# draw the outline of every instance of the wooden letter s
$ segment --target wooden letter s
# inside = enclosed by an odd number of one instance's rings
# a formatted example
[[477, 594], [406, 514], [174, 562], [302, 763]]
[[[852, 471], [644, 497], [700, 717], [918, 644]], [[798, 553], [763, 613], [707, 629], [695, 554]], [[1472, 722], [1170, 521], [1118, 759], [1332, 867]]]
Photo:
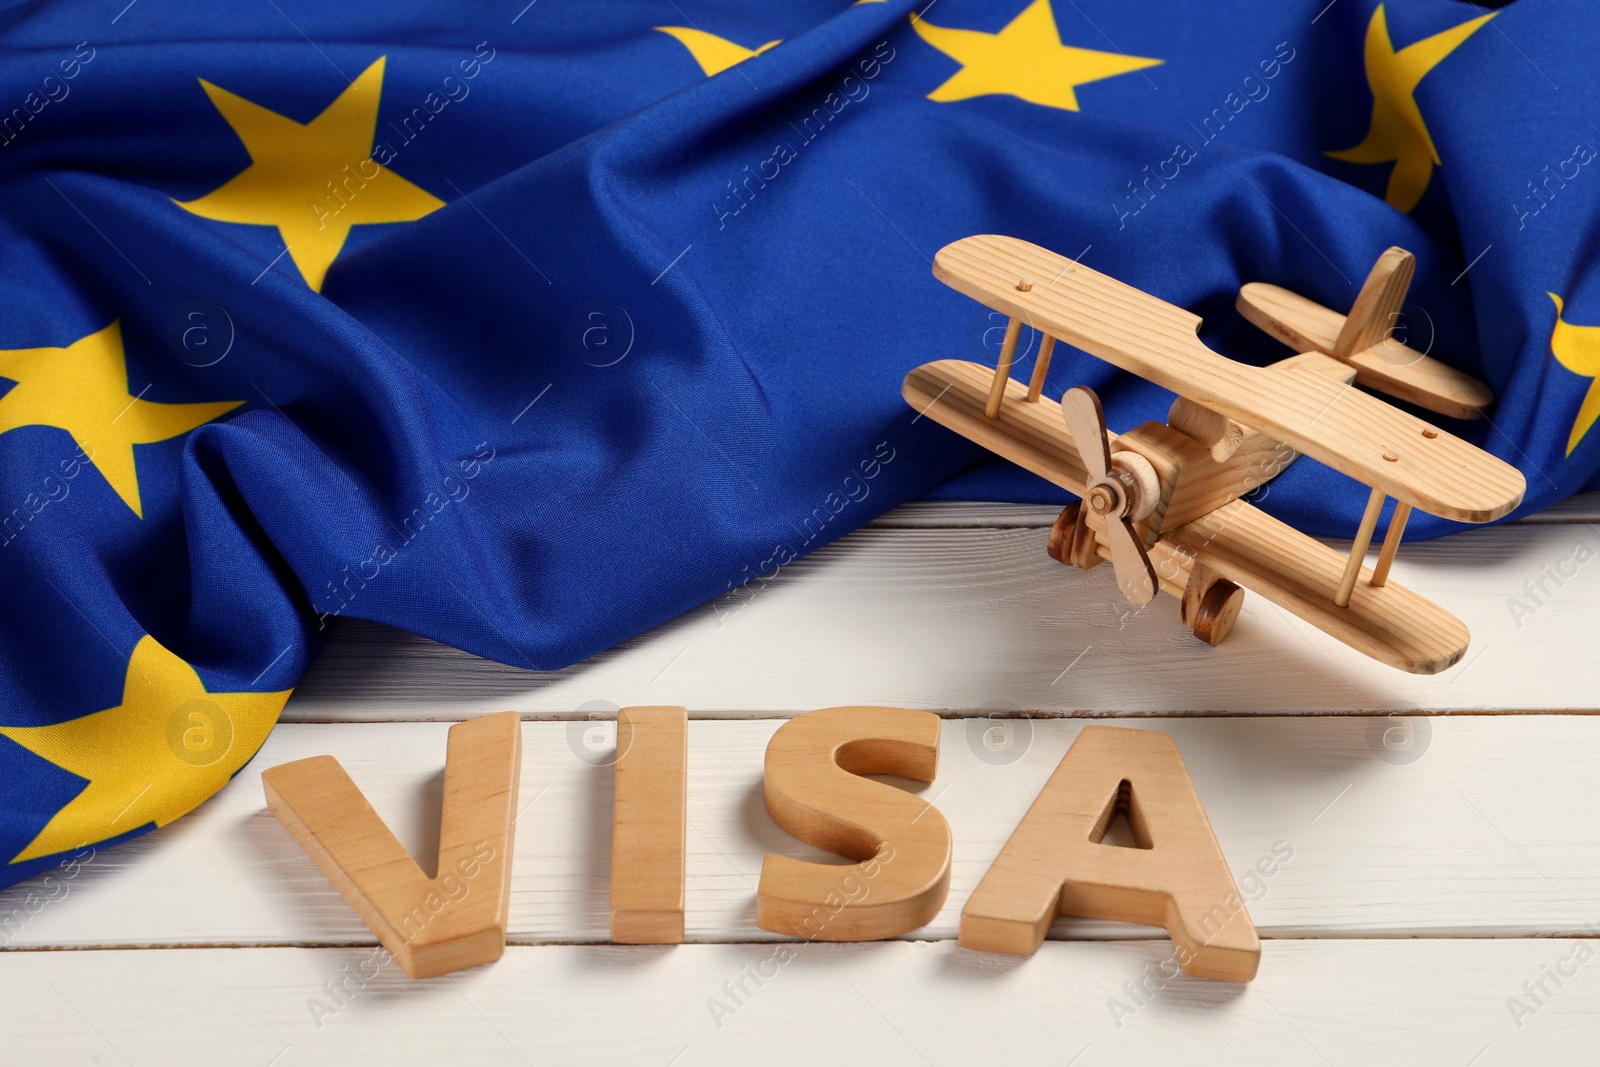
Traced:
[[779, 826], [799, 839], [857, 861], [852, 865], [819, 864], [771, 854], [765, 858], [758, 891], [757, 925], [771, 932], [827, 941], [859, 941], [899, 936], [929, 922], [944, 904], [949, 888], [952, 837], [946, 820], [932, 805], [898, 788], [859, 777], [870, 774], [887, 774], [932, 782], [937, 766], [941, 719], [930, 713], [886, 707], [839, 707], [804, 713], [781, 726], [766, 751], [764, 793], [767, 809]]

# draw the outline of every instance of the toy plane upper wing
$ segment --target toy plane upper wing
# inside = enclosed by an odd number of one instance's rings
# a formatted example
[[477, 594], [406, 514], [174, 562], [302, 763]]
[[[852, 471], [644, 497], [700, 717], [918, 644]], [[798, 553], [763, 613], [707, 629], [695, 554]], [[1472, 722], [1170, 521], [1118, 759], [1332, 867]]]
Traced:
[[960, 292], [1244, 425], [1267, 434], [1407, 504], [1442, 517], [1480, 524], [1507, 515], [1522, 499], [1526, 484], [1519, 470], [1428, 423], [1344, 383], [1311, 371], [1286, 369], [1275, 372], [1235, 362], [1210, 350], [1198, 339], [1198, 316], [1019, 238], [981, 234], [952, 243], [936, 254], [934, 275]]

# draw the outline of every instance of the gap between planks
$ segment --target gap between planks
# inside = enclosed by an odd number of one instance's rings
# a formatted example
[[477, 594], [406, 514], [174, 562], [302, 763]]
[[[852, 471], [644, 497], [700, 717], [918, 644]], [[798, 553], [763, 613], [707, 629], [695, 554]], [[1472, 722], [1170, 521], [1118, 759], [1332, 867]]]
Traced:
[[[57, 953], [131, 952], [179, 953], [220, 950], [229, 951], [271, 950], [342, 951], [379, 948], [377, 939], [334, 941], [223, 941], [161, 944], [121, 943], [58, 945], [0, 946], [0, 961], [9, 956]], [[1595, 939], [1574, 937], [1571, 933], [1511, 932], [1437, 933], [1365, 933], [1274, 934], [1260, 933], [1262, 944], [1350, 942], [1370, 943], [1555, 942]], [[675, 944], [690, 946], [752, 946], [771, 950], [782, 944], [798, 950], [812, 946], [863, 944], [955, 945], [956, 937], [924, 937], [906, 936], [873, 941], [833, 942], [814, 940], [727, 938], [716, 939], [687, 937]], [[673, 945], [647, 945], [588, 940], [539, 939], [507, 936], [507, 949], [570, 948], [629, 950], [665, 949]], [[1164, 928], [1150, 927], [1148, 936], [1136, 935], [1113, 937], [1049, 937], [1040, 948], [1052, 945], [1141, 945], [1170, 940]], [[983, 953], [1000, 963], [1028, 958], [997, 953]]]
[[[1289, 717], [1306, 719], [1329, 718], [1372, 718], [1400, 716], [1439, 718], [1567, 716], [1600, 716], [1600, 707], [1574, 708], [1504, 709], [1451, 709], [1439, 710], [1378, 708], [1332, 709], [1313, 711], [1232, 711], [1224, 709], [1183, 709], [1156, 711], [1067, 710], [1055, 709], [921, 709], [947, 720], [996, 719], [1127, 721], [1134, 722], [1180, 717], [1193, 720], [1216, 719], [1255, 719]], [[283, 721], [283, 725], [311, 726], [389, 725], [427, 723], [448, 724], [463, 721], [463, 716], [409, 716], [392, 718], [299, 717]], [[688, 720], [694, 722], [744, 722], [785, 721], [818, 708], [804, 708], [739, 711], [688, 711]], [[615, 722], [614, 718], [595, 718], [582, 712], [533, 711], [517, 713], [521, 722]]]
[[[901, 505], [865, 524], [862, 528], [899, 529], [1049, 529], [1064, 504], [1015, 504], [981, 501], [913, 501]], [[1600, 521], [1600, 490], [1576, 495], [1540, 511], [1513, 520], [1506, 525], [1543, 525], [1566, 524], [1579, 525]]]

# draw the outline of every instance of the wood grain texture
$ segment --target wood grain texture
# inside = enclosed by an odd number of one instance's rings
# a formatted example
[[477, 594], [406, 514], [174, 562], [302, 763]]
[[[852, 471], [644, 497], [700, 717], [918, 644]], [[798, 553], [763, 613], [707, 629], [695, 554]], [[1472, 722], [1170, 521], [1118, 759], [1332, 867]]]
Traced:
[[991, 419], [996, 418], [1005, 390], [1005, 385], [1010, 373], [1022, 324], [1017, 318], [1011, 318], [1007, 325], [997, 363], [992, 375], [990, 388], [985, 404], [985, 417]]
[[259, 781], [268, 807], [404, 970], [413, 978], [431, 977], [497, 960], [504, 951], [520, 768], [521, 733], [516, 715], [508, 712], [459, 723], [450, 728], [434, 874], [425, 873], [395, 837], [333, 756], [316, 756], [262, 768]]
[[682, 707], [624, 707], [617, 715], [610, 893], [610, 928], [612, 941], [629, 944], [671, 944], [683, 941], [684, 924], [687, 782], [687, 711]]
[[[1385, 500], [1381, 491], [1374, 489], [1369, 493], [1369, 497], [1345, 563], [1333, 602], [1338, 607], [1347, 607], [1355, 584], [1361, 573], [1363, 564]], [[1369, 580], [1369, 585], [1380, 586], [1385, 583]], [[1376, 571], [1370, 577], [1376, 578]], [[1398, 506], [1405, 506], [1401, 501]]]
[[[1600, 746], [1600, 717], [1580, 716], [1376, 717], [1140, 719], [1126, 722], [1175, 739], [1262, 937], [1586, 935], [1600, 896], [1600, 822], [1570, 815], [1600, 809], [1592, 755]], [[98, 854], [74, 878], [65, 872], [0, 891], [0, 929], [9, 948], [198, 944], [375, 944], [372, 934], [268, 812], [258, 782], [262, 767], [326, 752], [336, 756], [402, 844], [419, 856], [437, 850], [445, 723], [283, 725], [228, 787], [192, 814], [139, 839]], [[511, 944], [609, 940], [612, 783], [609, 742], [593, 745], [600, 723], [524, 722], [524, 757], [507, 936]], [[791, 838], [769, 818], [762, 796], [762, 755], [781, 721], [689, 721], [685, 937], [690, 941], [773, 939], [756, 925], [756, 895], [762, 864], [769, 853], [824, 863], [838, 858]], [[1085, 724], [1082, 720], [1012, 720], [1003, 706], [942, 723], [939, 775], [928, 785], [903, 783], [947, 819], [954, 842], [949, 899], [917, 938], [954, 939], [962, 907]], [[1062, 918], [1051, 927], [1051, 938], [1165, 936], [1155, 929]], [[1269, 878], [1256, 867], [1286, 847], [1294, 854]]]
[[[1357, 373], [1357, 383], [1450, 417], [1469, 419], [1481, 418], [1485, 409], [1494, 402], [1493, 393], [1484, 383], [1389, 336], [1378, 344], [1345, 357]], [[1243, 286], [1235, 304], [1244, 317], [1297, 352], [1315, 351], [1335, 354], [1346, 317], [1307, 298], [1272, 284], [1253, 282]]]
[[[1221, 463], [1226, 462], [1248, 438], [1257, 438], [1251, 443], [1259, 449], [1269, 443], [1279, 455], [1277, 469], [1282, 470], [1297, 454], [1280, 442], [1183, 397], [1178, 396], [1169, 407], [1168, 425], [1206, 447], [1214, 459]], [[1281, 372], [1296, 369], [1310, 370], [1346, 384], [1356, 381], [1355, 368], [1318, 352], [1306, 352], [1287, 357], [1270, 365], [1270, 369]]]
[[1027, 402], [1035, 402], [1041, 397], [1052, 359], [1056, 339], [1047, 334], [1041, 337], [1039, 350], [1029, 384], [1026, 398]]
[[[1506, 1006], [1528, 980], [1581, 954], [1584, 943], [1567, 940], [1475, 941], [1276, 941], [1265, 945], [1260, 978], [1246, 988], [1170, 974], [1166, 942], [1050, 944], [1023, 961], [962, 950], [950, 942], [841, 945], [720, 945], [511, 948], [496, 966], [413, 984], [362, 947], [3, 954], [0, 975], [8, 993], [0, 1007], [10, 1063], [123, 1063], [191, 1067], [439, 1062], [515, 1067], [546, 1063], [678, 1067], [701, 1064], [859, 1064], [874, 1067], [942, 1067], [982, 1063], [1039, 1065], [1190, 1062], [1198, 1049], [1225, 1050], [1229, 1064], [1515, 1064], [1584, 1062], [1592, 1045], [1600, 992], [1590, 961], [1517, 1027]], [[311, 1004], [334, 1002], [327, 985], [343, 980], [351, 990], [335, 1012], [314, 1016]]]
[[1059, 407], [1070, 435], [1077, 444], [1086, 470], [1086, 497], [1078, 518], [1109, 554], [1120, 591], [1131, 603], [1143, 605], [1152, 601], [1160, 586], [1140, 534], [1134, 530], [1134, 521], [1148, 518], [1155, 509], [1160, 486], [1152, 464], [1135, 452], [1131, 457], [1142, 460], [1146, 478], [1115, 478], [1103, 410], [1097, 395], [1087, 387], [1073, 387], [1064, 393]]
[[1169, 408], [1167, 424], [1204, 446], [1218, 462], [1224, 461], [1236, 451], [1246, 432], [1246, 428], [1237, 422], [1183, 397], [1176, 397]]
[[[1163, 506], [1161, 539], [1149, 545], [1148, 556], [1161, 588], [1180, 597], [1195, 564], [1210, 566], [1241, 586], [1256, 591], [1327, 634], [1384, 664], [1413, 673], [1435, 674], [1457, 663], [1467, 648], [1470, 634], [1460, 618], [1399, 584], [1363, 585], [1362, 596], [1352, 598], [1344, 588], [1345, 577], [1353, 584], [1361, 570], [1347, 572], [1347, 559], [1235, 497], [1277, 475], [1295, 453], [1253, 434], [1222, 464], [1198, 443], [1167, 427], [1149, 423], [1126, 434], [1109, 436], [1111, 447], [1149, 449], [1176, 484]], [[1003, 457], [1081, 496], [1088, 491], [1089, 475], [1054, 402], [1019, 403], [1020, 383], [1007, 383], [1009, 401], [998, 421], [982, 418], [978, 405], [987, 372], [977, 364], [942, 360], [916, 368], [905, 378], [904, 393], [913, 407]], [[1099, 552], [1105, 559], [1114, 557], [1102, 533]], [[1120, 582], [1138, 560], [1117, 571]]]
[[[1431, 513], [1468, 522], [1487, 522], [1509, 513], [1521, 499], [1526, 485], [1519, 470], [1387, 403], [1315, 373], [1294, 371], [1277, 374], [1227, 359], [1199, 342], [1199, 317], [1055, 253], [1014, 238], [983, 234], [949, 244], [935, 256], [934, 275], [967, 296], [1281, 441], [1368, 485]], [[1035, 282], [1027, 293], [1018, 290], [1019, 275]], [[1385, 462], [1384, 453], [1399, 455], [1399, 462]]]
[[[1164, 734], [1116, 727], [1088, 726], [1079, 735], [964, 906], [958, 940], [964, 948], [1029, 956], [1038, 950], [1057, 914], [1158, 925], [1168, 930], [1184, 974], [1244, 983], [1256, 977], [1262, 945], [1176, 745]], [[1106, 833], [1119, 811], [1125, 815], [1135, 841], [1129, 846], [1105, 842]]]
[[1400, 247], [1390, 247], [1381, 255], [1368, 275], [1342, 324], [1334, 345], [1334, 352], [1340, 359], [1347, 359], [1387, 340], [1399, 315], [1415, 272], [1415, 257]]
[[[1001, 503], [988, 501], [924, 500], [902, 504], [867, 524], [870, 528], [881, 529], [971, 528], [994, 529], [1024, 526], [1049, 526], [1059, 511], [1059, 505]], [[1600, 492], [1581, 493], [1536, 512], [1532, 512], [1513, 521], [1519, 524], [1578, 524], [1600, 520]]]
[[937, 809], [903, 791], [863, 776], [892, 775], [923, 782], [933, 781], [937, 772], [942, 724], [936, 715], [904, 709], [873, 707], [839, 707], [808, 712], [780, 726], [766, 748], [762, 786], [766, 809], [778, 826], [800, 840], [853, 861], [847, 865], [817, 863], [774, 853], [764, 859], [757, 891], [757, 926], [768, 932], [825, 941], [877, 940], [911, 933], [938, 914], [950, 890], [951, 828]]
[[1397, 502], [1388, 524], [1378, 560], [1374, 566], [1370, 584], [1374, 586], [1384, 586], [1398, 552], [1411, 509], [1403, 502]]
[[[906, 377], [902, 391], [909, 404], [932, 419], [1014, 463], [1081, 497], [1086, 489], [1087, 472], [1057, 401], [1044, 398], [1027, 404], [1021, 383], [1011, 382], [1006, 385], [1007, 404], [999, 421], [983, 418], [981, 402], [990, 372], [979, 364], [948, 359], [916, 367]], [[1110, 448], [1137, 451], [1158, 467], [1165, 496], [1158, 504], [1155, 515], [1143, 525], [1164, 529], [1191, 522], [1274, 478], [1299, 456], [1294, 450], [1261, 434], [1249, 434], [1224, 460], [1218, 461], [1205, 446], [1172, 428], [1151, 421], [1121, 433], [1107, 434]]]
[[1526, 524], [1579, 524], [1590, 523], [1600, 520], [1600, 491], [1576, 494], [1536, 512], [1531, 513], [1515, 521]]
[[[1239, 499], [1167, 536], [1164, 542], [1191, 555], [1193, 560], [1245, 588], [1263, 594], [1276, 605], [1375, 660], [1414, 674], [1435, 675], [1456, 665], [1467, 650], [1470, 636], [1465, 624], [1447, 610], [1398, 583], [1371, 584], [1371, 569], [1358, 566], [1372, 534], [1364, 519], [1356, 541], [1344, 556], [1320, 542], [1297, 536], [1286, 525]], [[1346, 594], [1349, 601], [1342, 607], [1333, 606]]]

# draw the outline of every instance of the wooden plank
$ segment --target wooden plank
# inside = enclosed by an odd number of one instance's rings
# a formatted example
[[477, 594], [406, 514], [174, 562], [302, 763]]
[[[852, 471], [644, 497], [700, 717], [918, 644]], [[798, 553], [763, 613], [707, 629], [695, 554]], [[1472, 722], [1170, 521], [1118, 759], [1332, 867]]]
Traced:
[[1041, 504], [1016, 504], [985, 501], [960, 501], [929, 500], [908, 502], [889, 511], [868, 524], [868, 528], [891, 529], [1050, 527], [1063, 505]]
[[[1600, 821], [1579, 816], [1600, 807], [1592, 754], [1600, 745], [1600, 716], [1531, 716], [1140, 719], [1126, 724], [1167, 732], [1178, 746], [1262, 936], [1506, 936], [1582, 934], [1600, 898]], [[68, 870], [0, 891], [0, 940], [12, 948], [190, 944], [373, 944], [371, 933], [267, 811], [259, 784], [262, 768], [323, 753], [336, 756], [402, 844], [417, 856], [436, 852], [446, 723], [283, 725], [224, 791], [185, 818]], [[513, 943], [608, 940], [614, 732], [597, 721], [523, 723], [523, 764], [507, 938]], [[839, 860], [782, 832], [765, 812], [761, 772], [766, 743], [783, 720], [689, 722], [685, 933], [690, 941], [761, 940], [754, 905], [763, 859], [769, 853], [829, 863]], [[950, 895], [932, 923], [911, 937], [955, 938], [961, 908], [1086, 721], [974, 717], [943, 722], [937, 778], [913, 789], [948, 819], [954, 841]], [[1157, 930], [1062, 918], [1052, 927], [1055, 938], [1161, 936]]]
[[[909, 502], [893, 509], [868, 524], [870, 528], [888, 529], [1049, 527], [1055, 520], [1061, 505], [1045, 504], [1017, 504], [986, 501], [925, 500]], [[1543, 510], [1514, 520], [1520, 524], [1561, 523], [1577, 524], [1600, 521], [1600, 491], [1578, 494]]]
[[757, 717], [860, 702], [927, 709], [976, 708], [997, 701], [1036, 711], [1090, 714], [1304, 712], [1420, 706], [1432, 710], [1593, 709], [1600, 705], [1593, 679], [1571, 665], [1587, 661], [1600, 620], [1600, 566], [1578, 562], [1585, 551], [1600, 558], [1600, 534], [1583, 524], [1493, 527], [1406, 546], [1391, 578], [1466, 621], [1474, 636], [1462, 664], [1437, 677], [1405, 676], [1338, 644], [1260, 597], [1250, 596], [1227, 644], [1211, 649], [1176, 623], [1176, 604], [1162, 600], [1137, 611], [1123, 599], [1107, 569], [1082, 572], [1047, 558], [1045, 529], [865, 529], [565, 672], [537, 673], [499, 664], [372, 624], [344, 621], [284, 711], [288, 721], [449, 719], [513, 709], [526, 716], [573, 717], [633, 704], [682, 703], [697, 716]]
[[[1521, 499], [1526, 485], [1518, 469], [1385, 402], [1313, 372], [1276, 373], [1232, 361], [1210, 350], [1198, 338], [1199, 317], [1064, 257], [1015, 238], [983, 234], [949, 244], [935, 256], [934, 276], [970, 297], [1109, 362], [1282, 441], [1367, 484], [1430, 513], [1470, 522], [1487, 522], [1509, 513]], [[1033, 283], [1028, 291], [1018, 291], [1019, 277]]]
[[1588, 492], [1576, 495], [1518, 520], [1523, 523], [1559, 523], [1582, 524], [1600, 521], [1600, 492]]
[[[796, 946], [775, 957], [773, 945], [513, 947], [496, 965], [415, 983], [365, 949], [219, 949], [129, 952], [15, 953], [0, 955], [6, 1054], [12, 1063], [129, 1063], [166, 1065], [406, 1063], [680, 1065], [715, 1063], [904, 1065], [1164, 1063], [1193, 1058], [1196, 1049], [1226, 1050], [1229, 1063], [1489, 1064], [1582, 1062], [1591, 1044], [1600, 995], [1588, 942], [1542, 940], [1268, 942], [1258, 979], [1248, 987], [1162, 974], [1171, 949], [1165, 942], [1050, 944], [1023, 962], [964, 950], [948, 942]], [[1573, 973], [1530, 1014], [1513, 1020], [1507, 1001], [1556, 966]]]

